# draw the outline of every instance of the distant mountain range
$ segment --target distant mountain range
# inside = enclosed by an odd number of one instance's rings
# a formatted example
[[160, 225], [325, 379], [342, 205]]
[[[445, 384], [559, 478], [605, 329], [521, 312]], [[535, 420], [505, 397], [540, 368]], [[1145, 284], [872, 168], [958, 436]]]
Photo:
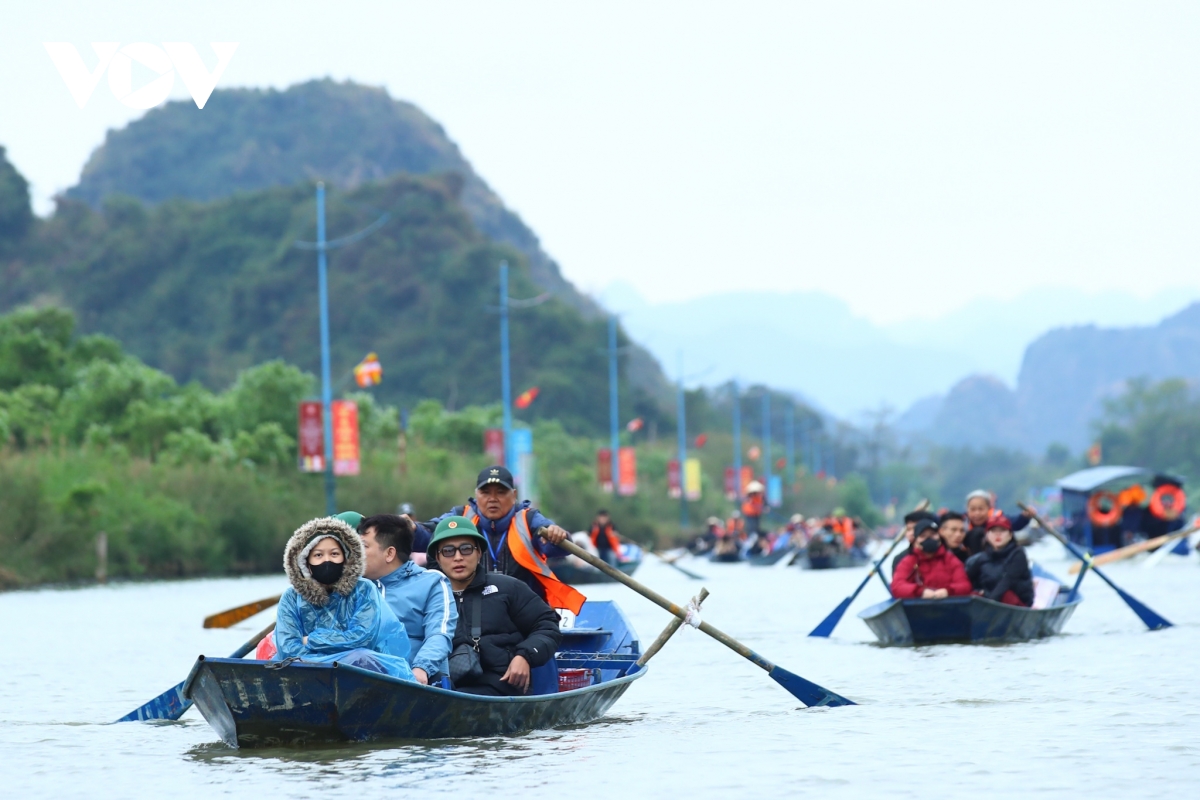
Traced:
[[751, 291], [710, 296], [674, 303], [648, 303], [629, 285], [613, 284], [596, 298], [605, 306], [620, 313], [624, 328], [654, 354], [673, 378], [680, 353], [684, 359], [684, 374], [696, 376], [690, 382], [716, 383], [731, 379], [766, 383], [801, 395], [831, 414], [857, 423], [862, 412], [887, 406], [897, 411], [907, 409], [903, 422], [910, 429], [931, 423], [942, 401], [934, 399], [951, 391], [967, 376], [992, 375], [988, 380], [972, 378], [969, 387], [1016, 385], [1027, 346], [1051, 329], [1087, 322], [1107, 326], [1151, 325], [1200, 297], [1200, 290], [1162, 292], [1145, 299], [1117, 292], [1090, 294], [1079, 290], [1055, 288], [1026, 293], [1010, 300], [979, 300], [943, 315], [880, 326], [854, 314], [844, 300], [819, 292], [779, 293]]
[[910, 408], [898, 423], [905, 430], [941, 444], [997, 445], [1039, 453], [1052, 443], [1061, 443], [1078, 452], [1092, 442], [1092, 423], [1102, 415], [1104, 400], [1122, 393], [1129, 379], [1144, 377], [1154, 381], [1178, 377], [1200, 382], [1200, 303], [1196, 303], [1152, 326], [1110, 328], [1091, 325], [1055, 329], [1041, 336], [1026, 349], [1015, 390], [996, 378], [974, 375], [957, 383], [947, 394], [921, 400]]

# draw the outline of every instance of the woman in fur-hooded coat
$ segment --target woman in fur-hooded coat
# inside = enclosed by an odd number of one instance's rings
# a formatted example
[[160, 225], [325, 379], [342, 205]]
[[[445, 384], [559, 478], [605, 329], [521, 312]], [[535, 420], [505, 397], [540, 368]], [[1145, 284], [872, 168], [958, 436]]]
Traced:
[[[414, 680], [408, 661], [409, 649], [407, 633], [391, 609], [382, 599], [374, 583], [362, 577], [365, 561], [364, 546], [358, 533], [342, 520], [332, 517], [313, 519], [295, 531], [285, 548], [284, 569], [292, 585], [283, 594], [279, 603], [275, 635], [276, 661], [294, 657], [308, 661], [341, 663], [381, 672], [403, 679]], [[334, 539], [345, 556], [340, 572], [328, 584], [317, 581], [308, 558], [314, 547], [324, 539]], [[327, 570], [317, 570], [326, 577]]]

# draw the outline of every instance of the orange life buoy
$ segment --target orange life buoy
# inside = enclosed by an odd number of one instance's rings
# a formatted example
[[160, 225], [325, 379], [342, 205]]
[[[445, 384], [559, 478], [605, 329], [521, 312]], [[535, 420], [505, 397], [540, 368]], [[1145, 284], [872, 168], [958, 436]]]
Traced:
[[[1092, 494], [1087, 502], [1087, 509], [1090, 520], [1098, 527], [1110, 527], [1118, 523], [1122, 516], [1123, 509], [1116, 494], [1108, 491], [1100, 491]], [[1109, 507], [1107, 511], [1103, 510], [1102, 503], [1106, 503]]]
[[[1177, 520], [1183, 513], [1186, 507], [1186, 494], [1179, 486], [1163, 485], [1155, 489], [1150, 499], [1149, 508], [1152, 514], [1157, 518], [1169, 521]], [[1169, 503], [1163, 501], [1170, 497]]]

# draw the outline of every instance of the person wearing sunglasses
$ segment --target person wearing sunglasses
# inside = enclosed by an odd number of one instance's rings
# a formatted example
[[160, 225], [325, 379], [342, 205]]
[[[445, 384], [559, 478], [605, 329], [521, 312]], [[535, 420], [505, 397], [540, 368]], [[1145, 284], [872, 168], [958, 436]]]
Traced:
[[896, 567], [891, 584], [891, 592], [896, 599], [941, 599], [952, 596], [965, 596], [971, 594], [972, 588], [962, 562], [946, 548], [940, 534], [937, 520], [921, 519], [914, 526], [912, 547]]
[[[471, 519], [461, 516], [449, 516], [438, 522], [427, 549], [427, 564], [434, 565], [448, 577], [458, 610], [450, 667], [455, 690], [479, 695], [514, 696], [527, 694], [531, 685], [531, 670], [548, 662], [554, 655], [562, 639], [556, 612], [522, 580], [496, 572], [489, 572], [482, 556], [488, 544]], [[477, 662], [470, 670], [455, 667], [461, 654]]]
[[[565, 556], [566, 552], [555, 546], [568, 538], [568, 532], [540, 513], [528, 499], [520, 500], [512, 473], [502, 465], [491, 465], [478, 474], [474, 496], [461, 506], [453, 507], [447, 514], [419, 525], [426, 531], [434, 529], [445, 519], [456, 516], [466, 516], [484, 537], [484, 562], [487, 569], [518, 578], [524, 582], [553, 608], [567, 610], [577, 616], [587, 598], [573, 587], [559, 580], [547, 564], [547, 557]], [[544, 528], [544, 539], [536, 533]]]

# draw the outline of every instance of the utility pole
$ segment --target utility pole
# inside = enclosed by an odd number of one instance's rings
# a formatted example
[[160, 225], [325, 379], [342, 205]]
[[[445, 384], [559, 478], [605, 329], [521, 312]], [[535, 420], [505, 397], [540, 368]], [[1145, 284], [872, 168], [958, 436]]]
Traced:
[[740, 395], [738, 382], [735, 378], [732, 384], [733, 446], [734, 486], [735, 502], [739, 504], [742, 499], [741, 495], [742, 485], [741, 481], [742, 461], [740, 404]]
[[508, 266], [507, 261], [501, 261], [499, 268], [500, 298], [499, 312], [500, 316], [501, 362], [504, 451], [504, 466], [511, 470], [514, 466], [512, 447], [512, 410], [509, 339], [509, 321]]
[[788, 403], [786, 411], [785, 424], [786, 446], [786, 480], [789, 487], [794, 486], [795, 480], [795, 454], [794, 403]]
[[680, 489], [680, 510], [681, 530], [686, 531], [688, 524], [688, 516], [686, 482], [686, 408], [683, 381], [683, 355], [679, 353], [679, 368], [677, 412], [678, 422], [678, 454]]
[[331, 404], [332, 400], [330, 343], [328, 307], [326, 230], [325, 219], [325, 187], [323, 182], [318, 182], [316, 195], [317, 215], [317, 236], [321, 363], [322, 393], [322, 411], [324, 435], [325, 467], [325, 488], [327, 516], [332, 516], [337, 513], [335, 476], [333, 471], [334, 459]]
[[770, 414], [770, 399], [769, 388], [764, 388], [764, 393], [762, 399], [762, 418], [763, 416], [762, 428], [764, 465], [764, 473], [765, 485], [769, 489], [772, 465], [771, 458], [771, 437]]
[[608, 337], [610, 396], [610, 466], [614, 487], [616, 483], [617, 457], [619, 442], [618, 385], [617, 334], [617, 318], [615, 314], [609, 317]]

